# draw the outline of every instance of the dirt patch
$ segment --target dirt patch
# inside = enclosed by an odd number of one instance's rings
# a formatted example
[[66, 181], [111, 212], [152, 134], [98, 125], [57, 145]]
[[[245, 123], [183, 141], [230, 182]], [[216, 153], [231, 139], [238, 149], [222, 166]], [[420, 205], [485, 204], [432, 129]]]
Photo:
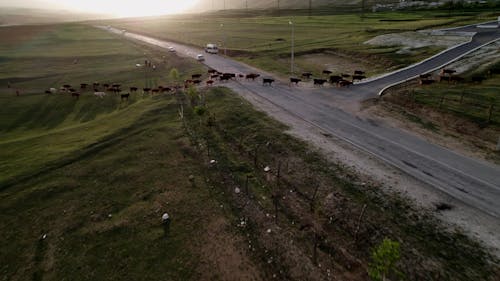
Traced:
[[39, 25], [35, 26], [16, 26], [0, 27], [0, 38], [8, 38], [8, 41], [4, 41], [3, 44], [6, 44], [14, 46], [19, 44], [23, 42], [31, 41], [36, 36], [43, 32], [49, 31], [51, 30], [55, 30], [55, 27], [48, 25]]
[[331, 50], [323, 50], [322, 52], [303, 54], [296, 57], [296, 61], [297, 65], [301, 71], [311, 71], [316, 74], [320, 74], [324, 70], [331, 70], [335, 76], [341, 73], [351, 74], [356, 70], [363, 70], [369, 75], [382, 72], [393, 65], [391, 62], [380, 57], [358, 53], [353, 54]]
[[248, 244], [244, 242], [242, 238], [233, 232], [232, 227], [226, 219], [222, 217], [213, 217], [206, 222], [206, 235], [201, 243], [197, 248], [192, 251], [201, 252], [202, 259], [197, 269], [201, 280], [264, 280], [255, 264], [249, 259], [250, 255], [247, 252], [248, 248]]
[[455, 33], [445, 33], [445, 32], [437, 34], [431, 31], [419, 31], [417, 32], [409, 32], [386, 34], [378, 36], [365, 42], [365, 44], [380, 46], [401, 46], [401, 49], [396, 53], [400, 54], [411, 53], [412, 49], [415, 49], [432, 46], [451, 47], [469, 41], [472, 35], [468, 33], [459, 34]]

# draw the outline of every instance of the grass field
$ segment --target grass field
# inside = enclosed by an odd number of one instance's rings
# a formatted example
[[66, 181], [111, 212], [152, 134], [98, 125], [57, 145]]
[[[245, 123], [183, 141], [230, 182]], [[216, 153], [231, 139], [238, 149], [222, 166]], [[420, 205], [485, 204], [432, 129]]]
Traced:
[[[134, 96], [129, 102], [121, 102], [117, 96], [106, 96], [102, 100], [84, 92], [78, 101], [65, 94], [45, 95], [43, 89], [61, 84], [99, 81], [142, 86], [144, 76], [136, 73], [135, 64], [147, 59], [159, 62], [159, 69], [148, 77], [146, 83], [166, 82], [167, 68], [176, 67], [185, 75], [201, 69], [195, 63], [169, 56], [164, 64], [161, 52], [120, 41], [105, 32], [78, 25], [1, 28], [0, 33], [21, 35], [1, 44], [2, 71], [0, 97], [2, 108], [0, 115], [0, 166], [2, 170], [0, 181], [1, 235], [0, 280], [117, 280], [122, 278], [176, 280], [198, 279], [192, 268], [200, 259], [191, 247], [201, 241], [199, 221], [204, 215], [219, 218], [222, 214], [215, 205], [206, 204], [208, 193], [200, 191], [187, 196], [183, 189], [189, 185], [188, 176], [199, 169], [199, 164], [191, 158], [184, 158], [177, 147], [185, 141], [172, 98]], [[175, 220], [184, 222], [175, 226], [168, 241], [162, 238], [163, 232], [158, 222], [163, 211], [169, 211]], [[23, 93], [18, 98], [6, 87], [7, 81]], [[41, 240], [42, 234], [47, 234], [47, 239]], [[79, 59], [78, 64], [72, 64], [75, 58]]]
[[[402, 254], [398, 267], [409, 280], [487, 280], [498, 276], [497, 261], [477, 242], [470, 240], [459, 230], [445, 230], [434, 217], [433, 210], [419, 210], [398, 195], [382, 193], [379, 185], [365, 182], [340, 163], [329, 163], [316, 151], [286, 133], [287, 128], [258, 111], [234, 93], [224, 88], [202, 89], [190, 96], [183, 93], [153, 96], [137, 94], [128, 102], [121, 102], [117, 96], [109, 95], [101, 99], [84, 92], [78, 101], [66, 94], [44, 95], [42, 90], [52, 85], [97, 81], [133, 85], [168, 83], [167, 72], [174, 66], [185, 76], [201, 69], [195, 62], [167, 55], [160, 51], [119, 39], [103, 31], [80, 25], [29, 27], [32, 35], [24, 31], [15, 43], [1, 44], [2, 68], [11, 72], [1, 72], [0, 110], [0, 167], [2, 171], [0, 184], [0, 280], [272, 280], [325, 280], [332, 274], [340, 280], [366, 280], [371, 249], [387, 236], [402, 243]], [[144, 76], [134, 66], [145, 58], [158, 63], [159, 69]], [[163, 212], [170, 212], [172, 223], [169, 239], [165, 239], [160, 221]], [[8, 80], [23, 93], [19, 96], [4, 86]], [[19, 34], [16, 29], [0, 29], [5, 34]], [[184, 110], [184, 120], [179, 119], [180, 103]], [[358, 223], [362, 209], [366, 209], [362, 222]], [[265, 166], [271, 167], [271, 174], [263, 172]], [[19, 47], [19, 54], [10, 50]], [[47, 76], [41, 66], [47, 66]], [[277, 183], [278, 166], [281, 172]]]
[[[263, 69], [284, 75], [290, 75], [291, 30], [290, 19], [294, 24], [294, 31], [297, 72], [304, 71], [320, 72], [326, 67], [335, 67], [335, 56], [348, 57], [356, 62], [343, 72], [347, 72], [355, 67], [366, 69], [369, 75], [401, 67], [420, 60], [437, 52], [440, 48], [421, 48], [411, 55], [396, 54], [397, 47], [375, 47], [362, 44], [367, 40], [382, 34], [416, 30], [440, 26], [459, 25], [466, 24], [472, 21], [482, 21], [493, 18], [494, 13], [448, 15], [446, 12], [403, 12], [367, 13], [362, 19], [360, 14], [350, 14], [315, 16], [311, 18], [303, 15], [293, 17], [247, 16], [241, 15], [235, 16], [177, 17], [119, 20], [108, 23], [128, 30], [202, 47], [209, 42], [217, 43], [228, 50], [228, 55]], [[310, 64], [307, 59], [301, 59], [305, 55], [324, 52], [328, 51], [336, 53], [321, 63]]]

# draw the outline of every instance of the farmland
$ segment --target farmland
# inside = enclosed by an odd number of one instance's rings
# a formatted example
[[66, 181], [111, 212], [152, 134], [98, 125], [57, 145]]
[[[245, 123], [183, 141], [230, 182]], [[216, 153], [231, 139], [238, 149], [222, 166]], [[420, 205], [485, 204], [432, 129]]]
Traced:
[[[291, 26], [288, 22], [293, 21], [296, 58], [296, 72], [309, 71], [318, 72], [326, 68], [338, 71], [348, 71], [338, 68], [338, 58], [351, 60], [350, 65], [345, 66], [349, 70], [357, 68], [366, 69], [370, 75], [401, 67], [416, 62], [433, 54], [442, 49], [434, 47], [426, 47], [413, 50], [412, 55], [394, 53], [400, 46], [387, 46], [373, 47], [362, 43], [368, 40], [382, 34], [449, 26], [493, 19], [495, 13], [459, 13], [450, 16], [448, 13], [436, 11], [426, 12], [399, 12], [367, 13], [362, 18], [360, 14], [347, 14], [316, 16], [288, 16], [278, 17], [266, 16], [216, 15], [209, 17], [162, 17], [147, 19], [132, 19], [111, 21], [107, 23], [127, 30], [201, 47], [210, 42], [218, 43], [233, 58], [272, 72], [283, 75], [289, 75], [290, 67]], [[311, 63], [308, 56], [322, 53], [327, 56], [320, 59], [321, 63]]]

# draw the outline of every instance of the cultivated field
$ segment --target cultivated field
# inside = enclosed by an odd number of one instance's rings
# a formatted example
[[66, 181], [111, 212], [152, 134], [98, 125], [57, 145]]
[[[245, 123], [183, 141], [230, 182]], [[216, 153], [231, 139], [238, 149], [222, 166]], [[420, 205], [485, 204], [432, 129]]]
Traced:
[[[81, 89], [79, 100], [66, 93], [44, 94], [45, 88], [86, 82], [119, 83], [125, 89], [129, 86], [154, 86], [171, 84], [168, 73], [175, 66], [183, 79], [197, 72], [206, 72], [199, 64], [120, 39], [103, 31], [80, 25], [2, 28], [1, 34], [14, 39], [0, 44], [1, 68], [0, 111], [0, 167], [2, 171], [0, 182], [0, 273], [2, 280], [153, 280], [367, 280], [373, 250], [385, 237], [399, 243], [401, 257], [389, 275], [395, 280], [402, 275], [408, 280], [486, 280], [498, 277], [497, 263], [480, 244], [467, 238], [460, 229], [445, 230], [434, 217], [434, 213], [451, 207], [443, 203], [430, 210], [418, 209], [397, 194], [384, 194], [380, 186], [366, 181], [340, 163], [329, 163], [316, 151], [285, 133], [287, 128], [252, 108], [249, 104], [225, 88], [203, 88], [153, 96], [135, 92], [127, 102], [111, 92], [101, 99]], [[160, 218], [165, 211], [173, 218], [169, 235], [165, 239]], [[159, 66], [155, 70], [136, 66], [146, 59]]]
[[[436, 11], [432, 12], [368, 13], [363, 17], [358, 14], [347, 14], [309, 17], [305, 16], [296, 16], [270, 17], [239, 15], [187, 17], [161, 17], [149, 19], [131, 19], [108, 22], [109, 24], [129, 30], [157, 37], [202, 47], [208, 42], [219, 43], [222, 52], [227, 47], [227, 53], [232, 57], [271, 72], [284, 75], [290, 75], [291, 28], [290, 19], [294, 23], [296, 62], [296, 72], [311, 71], [317, 73], [325, 69], [330, 69], [335, 72], [351, 73], [354, 69], [366, 69], [369, 75], [384, 72], [416, 62], [442, 49], [438, 47], [426, 47], [413, 50], [411, 55], [394, 53], [400, 46], [385, 46], [375, 47], [362, 43], [378, 35], [454, 25], [461, 25], [493, 18], [493, 14], [462, 13], [455, 15]], [[309, 58], [321, 53], [321, 58], [315, 61]], [[351, 61], [347, 65], [345, 59]]]

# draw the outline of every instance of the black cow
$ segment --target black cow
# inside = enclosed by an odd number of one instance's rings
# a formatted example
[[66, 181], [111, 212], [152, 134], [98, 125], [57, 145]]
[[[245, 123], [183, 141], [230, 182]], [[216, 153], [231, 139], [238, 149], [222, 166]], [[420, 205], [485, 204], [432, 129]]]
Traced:
[[290, 83], [296, 83], [294, 84], [298, 85], [298, 83], [302, 81], [302, 80], [298, 78], [292, 78], [294, 77], [290, 78]]
[[323, 70], [322, 73], [326, 75], [328, 75], [332, 74], [332, 71], [327, 70]]
[[231, 77], [229, 76], [225, 76], [223, 75], [219, 77], [220, 81], [227, 81], [231, 79]]
[[195, 74], [191, 75], [191, 76], [193, 80], [195, 79], [197, 79], [201, 78], [202, 74]]
[[313, 79], [314, 83], [314, 85], [316, 85], [323, 86], [326, 81], [327, 83], [327, 80], [325, 79]]
[[275, 80], [271, 78], [263, 78], [263, 84], [265, 85], [267, 84], [271, 86], [272, 84]]
[[363, 71], [359, 70], [355, 70], [354, 73], [354, 75], [363, 75], [366, 73]]
[[434, 83], [436, 81], [432, 79], [420, 79], [419, 84], [422, 85], [429, 85]]
[[363, 75], [353, 75], [352, 78], [353, 83], [355, 80], [359, 80], [359, 81], [364, 79], [367, 77]]
[[337, 75], [333, 75], [335, 76], [330, 76], [329, 81], [329, 83], [334, 84], [334, 83], [338, 83], [341, 79], [342, 81], [342, 77]]
[[312, 75], [312, 73], [308, 72], [304, 72], [303, 74], [302, 72], [302, 77], [304, 77], [308, 79], [310, 79]]
[[337, 86], [342, 87], [349, 87], [347, 86], [354, 84], [350, 81], [346, 80], [343, 79], [337, 82]]
[[130, 94], [131, 93], [127, 93], [125, 94], [121, 94], [121, 100], [122, 100], [126, 99], [128, 101]]

